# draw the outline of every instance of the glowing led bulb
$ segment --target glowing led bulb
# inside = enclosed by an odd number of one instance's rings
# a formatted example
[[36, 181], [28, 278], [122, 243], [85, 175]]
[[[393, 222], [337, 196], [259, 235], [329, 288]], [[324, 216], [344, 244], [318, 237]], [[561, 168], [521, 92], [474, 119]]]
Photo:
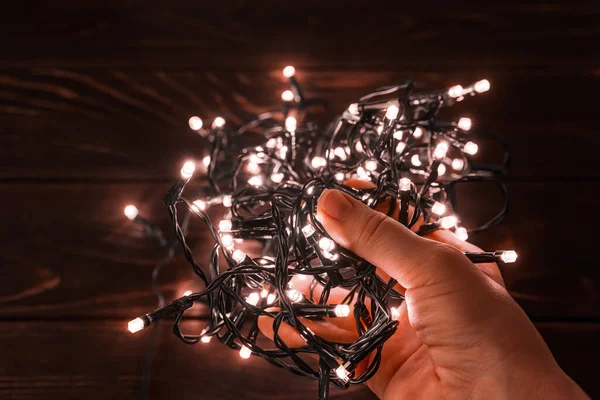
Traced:
[[517, 260], [517, 256], [518, 257], [516, 252], [512, 250], [505, 250], [507, 251], [503, 251], [500, 257], [503, 262], [506, 263], [513, 263]]
[[258, 187], [263, 185], [263, 180], [262, 176], [258, 175], [252, 177], [248, 180], [248, 184], [252, 185], [253, 186]]
[[443, 229], [450, 229], [457, 225], [457, 221], [458, 223], [456, 216], [450, 215], [452, 216], [447, 216], [440, 219], [440, 224]]
[[440, 216], [444, 214], [446, 210], [446, 206], [443, 204], [439, 202], [435, 202], [432, 207], [431, 209], [432, 213], [436, 214], [436, 215]]
[[238, 263], [238, 264], [245, 260], [247, 256], [246, 255], [244, 252], [238, 249], [237, 249], [233, 252], [232, 257], [232, 259]]
[[203, 210], [203, 211], [206, 209], [207, 205], [206, 201], [199, 199], [197, 199], [192, 203], [192, 207], [191, 207], [194, 211]]
[[460, 240], [465, 241], [468, 239], [468, 235], [467, 230], [463, 227], [457, 227], [455, 233], [456, 235]]
[[280, 152], [280, 158], [285, 159], [287, 154], [288, 148], [287, 146], [282, 146], [280, 149], [279, 154]]
[[211, 158], [210, 156], [206, 156], [202, 159], [202, 163], [204, 167], [208, 168], [211, 162]]
[[384, 127], [383, 125], [379, 125], [376, 130], [379, 135], [381, 135], [381, 134], [383, 131]]
[[133, 220], [139, 215], [139, 211], [135, 205], [127, 205], [124, 209], [124, 214], [128, 219]]
[[396, 147], [396, 153], [399, 154], [403, 152], [406, 147], [406, 143], [402, 142], [399, 142]]
[[296, 118], [289, 116], [291, 117], [287, 117], [285, 121], [285, 127], [287, 131], [291, 132], [295, 132], [295, 131], [297, 127], [297, 122]]
[[181, 172], [181, 176], [183, 179], [187, 179], [191, 178], [195, 170], [195, 163], [192, 161], [186, 161], [181, 169], [180, 174]]
[[440, 164], [438, 167], [438, 175], [441, 176], [445, 174], [447, 169], [446, 170], [446, 166], [444, 164]]
[[313, 157], [311, 161], [311, 166], [316, 169], [327, 166], [327, 162], [325, 158], [318, 156], [317, 157]]
[[229, 234], [226, 234], [222, 236], [221, 241], [224, 247], [229, 247], [233, 245], [233, 236]]
[[478, 145], [475, 143], [471, 141], [468, 142], [464, 144], [464, 152], [470, 155], [475, 155], [478, 151]]
[[293, 98], [295, 97], [292, 91], [290, 90], [286, 90], [282, 93], [281, 97], [283, 101], [288, 102], [290, 102], [295, 99]]
[[369, 174], [365, 171], [363, 167], [358, 167], [357, 170], [357, 174], [360, 180], [370, 180], [370, 178]]
[[225, 119], [219, 116], [218, 118], [217, 116], [213, 122], [213, 127], [219, 128], [224, 126], [226, 122]]
[[243, 345], [240, 350], [239, 353], [240, 357], [244, 359], [249, 359], [252, 354], [252, 350], [247, 347], [248, 346]]
[[259, 167], [258, 163], [250, 161], [247, 165], [246, 168], [247, 171], [252, 174], [259, 174], [261, 170], [260, 165]]
[[335, 176], [334, 176], [336, 180], [341, 182], [342, 181], [346, 178], [345, 177], [344, 173], [340, 172], [338, 173], [336, 173]]
[[460, 85], [456, 85], [451, 87], [448, 89], [448, 95], [453, 98], [459, 97], [462, 95], [463, 91], [463, 87]]
[[360, 152], [364, 152], [364, 149], [361, 142], [360, 141], [356, 141], [358, 142], [355, 145], [355, 150], [360, 153]]
[[391, 313], [391, 319], [395, 321], [397, 321], [398, 320], [400, 316], [400, 313], [399, 309], [395, 307], [391, 307], [390, 309]]
[[414, 154], [411, 158], [411, 164], [416, 167], [418, 167], [422, 165], [422, 163], [418, 154]]
[[399, 189], [402, 191], [410, 191], [411, 189], [411, 180], [407, 178], [401, 178], [399, 182]]
[[359, 111], [358, 106], [358, 104], [354, 103], [352, 104], [350, 104], [348, 108], [348, 112], [353, 115], [358, 115]]
[[247, 303], [252, 305], [255, 306], [257, 305], [260, 299], [260, 297], [258, 293], [254, 292], [252, 293], [250, 293], [246, 299], [246, 301]]
[[322, 250], [332, 252], [335, 247], [335, 242], [332, 240], [326, 237], [324, 237], [319, 240], [319, 246]]
[[271, 180], [276, 183], [278, 183], [282, 182], [283, 178], [284, 178], [284, 174], [282, 173], [273, 173], [271, 176]]
[[341, 147], [336, 147], [334, 150], [334, 155], [341, 159], [341, 160], [345, 160], [347, 159], [347, 155], [345, 150]]
[[336, 316], [339, 317], [346, 317], [350, 315], [350, 308], [348, 305], [344, 304], [339, 304], [341, 305], [337, 305], [334, 310]]
[[477, 81], [474, 86], [474, 90], [478, 93], [482, 93], [488, 91], [490, 88], [490, 82], [486, 79], [482, 79], [484, 80]]
[[339, 366], [335, 371], [336, 375], [342, 380], [346, 382], [347, 381], [349, 380], [349, 373], [344, 366]]
[[436, 147], [433, 155], [435, 159], [440, 160], [444, 158], [449, 148], [449, 146], [447, 142], [440, 142]]
[[378, 165], [377, 161], [373, 160], [369, 160], [365, 162], [365, 169], [369, 171], [374, 171], [377, 169]]
[[219, 230], [222, 232], [230, 232], [232, 228], [232, 221], [228, 219], [224, 219], [219, 222]]
[[459, 158], [456, 158], [452, 160], [452, 166], [453, 170], [458, 171], [462, 171], [464, 167], [464, 160]]
[[275, 138], [270, 138], [266, 143], [266, 147], [271, 149], [276, 147], [277, 141]]
[[272, 293], [267, 296], [267, 304], [269, 304], [269, 305], [275, 302], [276, 298], [276, 294]]
[[291, 289], [286, 292], [286, 293], [288, 297], [292, 302], [297, 303], [301, 301], [302, 301], [303, 297], [302, 293], [295, 289]]
[[138, 317], [128, 323], [128, 329], [131, 333], [135, 333], [143, 329], [145, 325], [144, 321], [140, 318]]
[[393, 133], [393, 138], [397, 140], [402, 140], [403, 136], [403, 132], [402, 130], [398, 130]]
[[457, 124], [458, 128], [459, 128], [465, 131], [469, 131], [471, 129], [472, 125], [472, 121], [470, 118], [462, 117], [458, 120]]
[[196, 116], [194, 116], [190, 118], [188, 122], [191, 129], [196, 131], [201, 129], [203, 125], [203, 120]]
[[418, 139], [422, 137], [423, 135], [423, 130], [422, 128], [417, 126], [413, 132], [413, 136]]
[[211, 341], [212, 337], [213, 336], [202, 336], [201, 339], [200, 339], [202, 343], [209, 343]]
[[292, 66], [287, 66], [283, 69], [283, 73], [284, 77], [289, 78], [294, 76], [295, 74], [295, 68]]
[[227, 207], [231, 207], [232, 203], [232, 196], [230, 195], [224, 195], [222, 200], [223, 206]]
[[398, 115], [399, 111], [399, 110], [398, 106], [394, 105], [390, 105], [387, 109], [386, 112], [385, 117], [390, 120], [396, 119]]
[[316, 231], [312, 224], [308, 224], [301, 229], [304, 236], [308, 238], [309, 237], [313, 235]]

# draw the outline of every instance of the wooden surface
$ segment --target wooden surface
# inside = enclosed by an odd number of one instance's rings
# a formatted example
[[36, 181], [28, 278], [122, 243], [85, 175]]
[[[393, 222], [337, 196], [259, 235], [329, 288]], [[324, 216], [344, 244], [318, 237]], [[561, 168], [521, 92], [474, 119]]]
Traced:
[[[124, 329], [127, 320], [154, 307], [149, 284], [151, 267], [162, 254], [122, 214], [123, 205], [136, 202], [143, 214], [167, 229], [167, 216], [160, 200], [186, 157], [204, 155], [206, 143], [186, 127], [190, 115], [212, 118], [221, 114], [231, 121], [242, 121], [243, 112], [258, 112], [278, 106], [280, 93], [287, 88], [280, 69], [293, 63], [306, 94], [326, 97], [335, 113], [376, 87], [413, 78], [429, 88], [471, 82], [484, 77], [492, 81], [492, 91], [454, 107], [448, 115], [472, 117], [477, 127], [497, 133], [511, 145], [512, 161], [508, 184], [512, 205], [505, 223], [472, 239], [485, 249], [517, 248], [520, 262], [502, 268], [510, 291], [535, 321], [562, 367], [593, 396], [600, 396], [595, 370], [600, 351], [600, 268], [596, 248], [600, 186], [600, 134], [596, 121], [600, 82], [598, 5], [496, 5], [483, 9], [455, 6], [396, 9], [368, 2], [369, 8], [318, 2], [266, 2], [263, 8], [247, 1], [207, 6], [188, 1], [168, 9], [155, 2], [58, 2], [30, 5], [0, 15], [0, 120], [0, 285], [0, 399], [137, 398], [143, 358], [150, 332], [131, 337]], [[242, 363], [236, 354], [216, 344], [188, 347], [178, 342], [163, 324], [152, 367], [151, 398], [315, 398], [315, 384], [255, 360]], [[180, 256], [163, 270], [160, 286], [171, 298], [198, 284]], [[472, 198], [467, 205], [469, 214], [480, 218], [490, 206], [486, 199]], [[205, 231], [194, 230], [196, 252], [203, 255], [210, 246]], [[363, 387], [347, 393], [334, 392], [336, 399], [373, 398]], [[481, 143], [482, 157], [496, 158], [497, 150]], [[202, 324], [193, 319], [190, 330]]]

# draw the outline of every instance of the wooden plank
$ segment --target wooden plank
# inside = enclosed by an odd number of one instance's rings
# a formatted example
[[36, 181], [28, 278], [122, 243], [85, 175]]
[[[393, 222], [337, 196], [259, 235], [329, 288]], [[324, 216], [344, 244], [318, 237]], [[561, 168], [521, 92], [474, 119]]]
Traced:
[[[13, 400], [40, 399], [74, 399], [137, 398], [144, 356], [151, 337], [150, 330], [133, 335], [126, 331], [126, 321], [115, 321], [43, 322], [22, 322], [0, 323], [0, 345], [3, 355], [0, 359], [0, 397]], [[295, 376], [254, 357], [248, 360], [241, 360], [236, 352], [216, 342], [189, 346], [182, 343], [172, 335], [169, 323], [162, 323], [151, 367], [150, 398], [206, 399], [262, 399], [266, 398], [305, 399], [316, 399], [316, 381]], [[593, 397], [600, 395], [594, 366], [600, 350], [597, 339], [600, 327], [596, 324], [538, 324], [538, 328], [563, 369]], [[331, 399], [376, 399], [365, 386], [357, 386], [348, 391], [331, 390]], [[186, 330], [200, 330], [205, 322], [192, 320], [183, 323]]]
[[596, 68], [597, 56], [589, 51], [598, 38], [596, 19], [599, 12], [597, 5], [486, 5], [482, 7], [456, 4], [424, 8], [419, 5], [396, 7], [366, 5], [349, 7], [344, 2], [322, 3], [314, 0], [298, 5], [269, 0], [261, 5], [238, 3], [224, 7], [185, 2], [166, 12], [157, 2], [149, 2], [141, 8], [137, 2], [93, 2], [84, 10], [65, 0], [50, 4], [5, 11], [0, 19], [3, 33], [12, 40], [5, 42], [0, 58], [6, 66], [49, 66], [101, 68], [108, 66], [131, 67], [201, 67], [208, 66], [230, 69], [244, 59], [261, 66], [294, 62], [306, 66], [325, 65], [370, 67], [389, 63], [388, 58], [396, 56], [403, 65], [410, 66], [423, 62], [428, 70], [446, 71], [449, 66], [453, 68], [502, 66], [514, 70], [526, 70], [550, 63], [554, 70], [583, 70]]
[[[125, 71], [116, 69], [93, 71], [62, 69], [0, 70], [0, 155], [3, 161], [0, 181], [28, 180], [165, 180], [175, 176], [184, 158], [205, 156], [208, 144], [187, 126], [188, 117], [196, 114], [208, 120], [222, 114], [234, 125], [244, 120], [243, 113], [254, 113], [279, 108], [279, 94], [287, 87], [279, 69], [247, 70], [245, 65], [240, 71], [178, 70]], [[560, 75], [516, 74], [485, 68], [444, 73], [427, 73], [399, 68], [395, 71], [335, 70], [325, 68], [312, 71], [299, 71], [298, 75], [308, 95], [322, 97], [330, 101], [332, 111], [321, 112], [318, 118], [322, 126], [334, 115], [360, 96], [378, 87], [412, 78], [433, 89], [461, 82], [472, 82], [482, 77], [488, 77], [493, 82], [493, 90], [478, 98], [466, 100], [444, 113], [445, 118], [456, 119], [463, 115], [473, 118], [474, 126], [498, 135], [510, 145], [512, 160], [510, 171], [511, 179], [543, 180], [560, 178], [599, 179], [598, 170], [593, 163], [600, 140], [595, 122], [589, 116], [594, 114], [594, 93], [600, 91], [600, 81], [594, 77], [570, 75], [567, 79]], [[499, 146], [489, 141], [480, 141], [481, 154], [475, 160], [496, 163], [501, 159]]]
[[[7, 269], [9, 278], [0, 281], [0, 317], [12, 319], [25, 318], [87, 318], [110, 317], [128, 318], [154, 309], [155, 301], [150, 292], [150, 276], [153, 265], [163, 254], [151, 240], [144, 238], [140, 229], [122, 215], [123, 206], [131, 202], [137, 204], [143, 215], [155, 221], [170, 236], [168, 217], [160, 201], [169, 184], [140, 183], [136, 184], [0, 184], [0, 195], [14, 206], [0, 208], [0, 223], [7, 228], [0, 233], [2, 263]], [[472, 238], [474, 242], [485, 249], [516, 249], [520, 256], [518, 263], [501, 266], [508, 286], [530, 315], [536, 318], [599, 318], [600, 271], [596, 255], [592, 250], [596, 244], [594, 235], [574, 233], [589, 231], [589, 210], [599, 208], [596, 183], [554, 183], [515, 183], [508, 185], [513, 208], [504, 224]], [[184, 259], [180, 256], [162, 271], [160, 280], [162, 288], [171, 299], [190, 287], [196, 290], [201, 288]], [[482, 190], [479, 196], [471, 195], [459, 206], [482, 221], [498, 205], [491, 200], [491, 193]], [[200, 225], [194, 225], [191, 238], [200, 260], [206, 263], [212, 241]], [[564, 213], [556, 205], [577, 204]], [[475, 222], [472, 218], [465, 218], [465, 225]]]

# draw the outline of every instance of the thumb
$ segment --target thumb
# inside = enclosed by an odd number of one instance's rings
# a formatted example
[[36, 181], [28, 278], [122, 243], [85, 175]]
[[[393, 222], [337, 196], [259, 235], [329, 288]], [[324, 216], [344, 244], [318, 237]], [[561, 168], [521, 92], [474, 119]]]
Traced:
[[468, 268], [469, 262], [465, 263], [466, 257], [456, 249], [439, 242], [420, 237], [398, 222], [379, 212], [370, 208], [361, 202], [337, 190], [324, 190], [318, 201], [318, 218], [330, 236], [338, 243], [381, 269], [398, 281], [400, 285], [408, 289], [430, 285], [443, 281], [447, 282], [460, 280], [466, 274], [472, 274], [472, 268]]

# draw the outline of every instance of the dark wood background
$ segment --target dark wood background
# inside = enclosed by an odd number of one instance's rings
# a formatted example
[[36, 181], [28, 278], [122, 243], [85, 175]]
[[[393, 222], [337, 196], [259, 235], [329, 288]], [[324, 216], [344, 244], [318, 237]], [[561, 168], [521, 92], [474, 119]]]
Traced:
[[[481, 9], [455, 5], [416, 8], [402, 3], [315, 2], [213, 2], [209, 5], [190, 1], [161, 7], [162, 2], [128, 1], [77, 2], [57, 1], [48, 4], [24, 3], [0, 16], [0, 222], [0, 399], [137, 398], [143, 358], [151, 333], [127, 334], [126, 321], [155, 307], [150, 291], [150, 270], [161, 254], [122, 214], [123, 205], [134, 201], [144, 214], [166, 228], [167, 216], [160, 202], [185, 157], [202, 154], [206, 144], [187, 127], [187, 119], [195, 114], [210, 118], [225, 114], [231, 122], [240, 120], [236, 110], [256, 112], [278, 106], [280, 93], [286, 88], [280, 69], [292, 63], [307, 94], [327, 97], [335, 112], [376, 87], [412, 78], [432, 87], [471, 82], [484, 77], [492, 81], [492, 91], [455, 109], [472, 117], [477, 126], [499, 133], [511, 146], [513, 157], [508, 184], [513, 207], [505, 223], [473, 239], [486, 249], [516, 248], [521, 256], [518, 263], [502, 268], [510, 290], [536, 323], [562, 367], [593, 396], [600, 396], [597, 360], [600, 355], [600, 264], [597, 253], [600, 133], [598, 127], [600, 8], [596, 5], [488, 5]], [[187, 346], [174, 339], [167, 324], [162, 325], [152, 367], [151, 398], [273, 398], [304, 399], [316, 397], [315, 383], [280, 371], [260, 360], [241, 361], [237, 354], [217, 344]], [[172, 298], [197, 284], [180, 256], [161, 274], [161, 288]], [[334, 398], [373, 398], [364, 387], [345, 392], [332, 392]], [[195, 233], [199, 255], [207, 246], [205, 233]], [[188, 329], [201, 329], [202, 320], [189, 320]], [[486, 206], [473, 201], [474, 211]]]

